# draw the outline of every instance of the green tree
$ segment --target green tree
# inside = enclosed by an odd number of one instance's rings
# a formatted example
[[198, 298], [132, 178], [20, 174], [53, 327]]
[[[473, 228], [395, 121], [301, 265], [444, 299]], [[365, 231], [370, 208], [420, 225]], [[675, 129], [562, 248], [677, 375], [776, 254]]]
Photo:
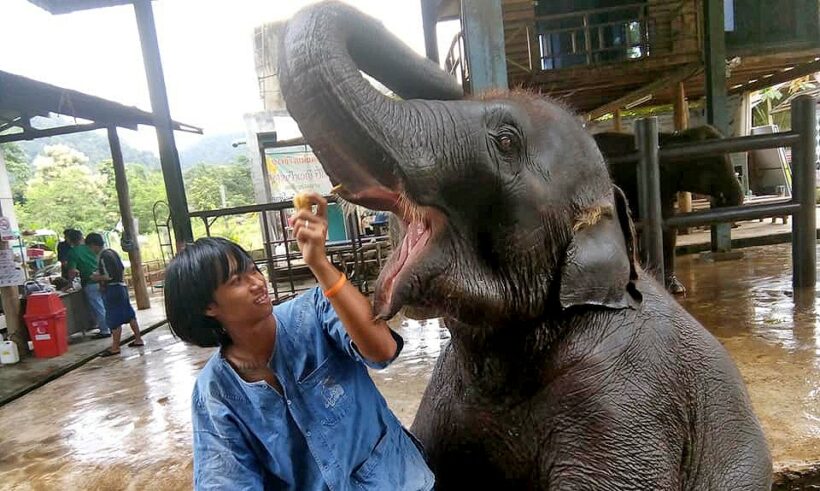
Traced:
[[253, 185], [250, 170], [250, 165], [246, 157], [238, 157], [233, 163], [226, 165], [215, 165], [199, 164], [185, 172], [184, 177], [189, 208], [193, 210], [206, 210], [222, 208], [222, 189], [224, 185], [225, 207], [233, 207], [254, 204]]
[[[133, 216], [138, 220], [139, 233], [144, 234], [154, 231], [153, 210], [154, 204], [158, 201], [166, 199], [164, 184], [161, 171], [148, 168], [142, 164], [126, 163], [125, 167], [129, 190], [129, 195]], [[113, 164], [111, 160], [105, 160], [98, 165], [98, 172], [106, 180], [103, 202], [109, 221], [115, 224], [121, 219], [113, 169]]]
[[20, 208], [20, 221], [25, 228], [50, 228], [58, 231], [70, 226], [80, 228], [87, 232], [107, 230], [116, 225], [111, 222], [103, 206], [105, 199], [104, 195], [105, 179], [89, 167], [85, 155], [64, 145], [44, 147], [44, 154], [37, 157], [33, 162], [35, 171], [26, 188], [26, 202]]
[[13, 197], [15, 204], [21, 204], [25, 202], [25, 192], [28, 181], [33, 175], [32, 167], [24, 151], [17, 145], [13, 143], [4, 143], [0, 145], [8, 174]]

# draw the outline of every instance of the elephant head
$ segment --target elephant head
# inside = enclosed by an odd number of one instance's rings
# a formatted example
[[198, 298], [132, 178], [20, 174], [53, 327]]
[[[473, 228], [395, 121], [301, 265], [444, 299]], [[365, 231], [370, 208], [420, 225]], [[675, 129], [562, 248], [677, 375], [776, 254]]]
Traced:
[[[374, 300], [375, 314], [388, 319], [406, 305], [473, 324], [536, 319], [557, 311], [587, 305], [609, 308], [626, 308], [640, 297], [632, 282], [637, 278], [631, 224], [622, 193], [613, 185], [596, 144], [573, 115], [557, 103], [522, 92], [498, 92], [465, 101], [459, 86], [433, 63], [418, 56], [373, 19], [342, 3], [326, 2], [304, 8], [284, 27], [278, 72], [287, 106], [334, 184], [341, 184], [340, 197], [374, 209], [389, 210], [402, 219], [406, 235], [381, 272]], [[389, 87], [399, 98], [384, 96], [360, 74], [360, 70]]]

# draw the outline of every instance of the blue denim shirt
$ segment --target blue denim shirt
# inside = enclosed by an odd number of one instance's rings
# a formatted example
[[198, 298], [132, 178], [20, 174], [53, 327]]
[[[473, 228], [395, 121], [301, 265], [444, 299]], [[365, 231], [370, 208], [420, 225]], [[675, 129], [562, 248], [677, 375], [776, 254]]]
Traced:
[[[331, 489], [432, 490], [434, 479], [414, 438], [404, 429], [375, 386], [365, 367], [384, 368], [391, 362], [378, 364], [367, 361], [358, 352], [329, 302], [316, 287], [295, 299], [273, 308], [278, 331], [270, 366], [284, 390], [281, 395], [264, 381], [250, 383], [243, 381], [217, 350], [199, 374], [192, 397], [194, 441], [194, 485], [196, 489], [273, 489], [306, 490]], [[403, 344], [401, 337], [393, 333], [398, 344], [397, 355]]]

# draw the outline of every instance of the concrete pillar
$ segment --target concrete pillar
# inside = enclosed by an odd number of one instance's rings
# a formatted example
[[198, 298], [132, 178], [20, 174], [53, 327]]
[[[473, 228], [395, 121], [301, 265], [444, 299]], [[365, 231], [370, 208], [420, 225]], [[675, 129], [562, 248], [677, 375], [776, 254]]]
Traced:
[[508, 85], [501, 0], [472, 0], [461, 2], [462, 29], [465, 45], [466, 57], [469, 69], [471, 91], [476, 94], [491, 89], [506, 89]]

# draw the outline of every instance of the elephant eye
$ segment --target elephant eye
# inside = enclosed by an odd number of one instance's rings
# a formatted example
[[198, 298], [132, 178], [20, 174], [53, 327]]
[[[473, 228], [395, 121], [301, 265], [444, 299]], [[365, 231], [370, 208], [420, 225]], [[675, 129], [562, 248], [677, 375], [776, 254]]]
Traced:
[[502, 151], [508, 151], [512, 149], [512, 138], [506, 135], [501, 135], [498, 139], [499, 146]]

